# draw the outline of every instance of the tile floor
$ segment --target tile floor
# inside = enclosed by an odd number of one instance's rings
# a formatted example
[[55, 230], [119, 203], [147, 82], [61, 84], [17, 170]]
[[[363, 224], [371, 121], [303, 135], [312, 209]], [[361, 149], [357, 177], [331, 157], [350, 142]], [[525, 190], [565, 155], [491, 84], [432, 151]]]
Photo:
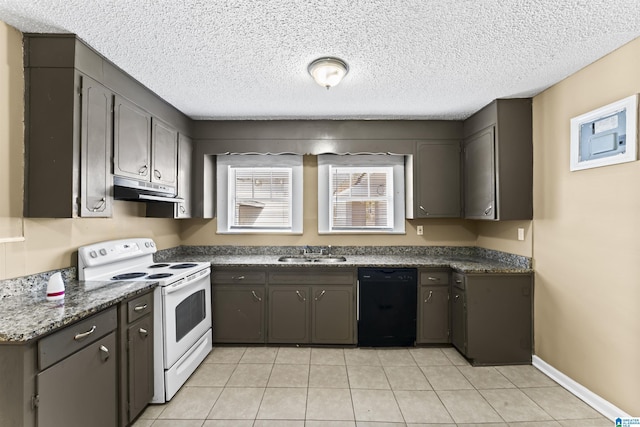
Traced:
[[532, 366], [472, 367], [452, 348], [360, 349], [265, 347], [216, 347], [176, 396], [167, 404], [149, 406], [133, 427], [236, 427], [247, 426], [317, 427], [482, 426], [559, 427], [609, 427], [614, 424], [565, 390]]

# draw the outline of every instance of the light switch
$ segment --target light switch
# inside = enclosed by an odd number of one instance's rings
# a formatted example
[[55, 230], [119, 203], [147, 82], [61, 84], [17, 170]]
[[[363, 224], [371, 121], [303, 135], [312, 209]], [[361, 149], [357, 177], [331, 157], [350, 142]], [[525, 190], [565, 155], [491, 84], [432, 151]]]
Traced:
[[519, 241], [523, 241], [525, 239], [524, 228], [518, 228], [518, 239]]
[[421, 225], [419, 225], [416, 227], [417, 235], [422, 236], [424, 233], [423, 226]]

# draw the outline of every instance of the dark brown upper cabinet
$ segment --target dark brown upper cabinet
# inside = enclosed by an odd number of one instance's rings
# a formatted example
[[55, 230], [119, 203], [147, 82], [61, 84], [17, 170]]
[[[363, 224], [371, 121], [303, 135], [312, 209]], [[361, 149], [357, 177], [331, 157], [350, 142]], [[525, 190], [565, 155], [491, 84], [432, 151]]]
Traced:
[[461, 200], [462, 194], [461, 148], [459, 140], [438, 140], [434, 141], [417, 141], [416, 154], [414, 164], [415, 188], [414, 218], [459, 218], [462, 214], [462, 207]]

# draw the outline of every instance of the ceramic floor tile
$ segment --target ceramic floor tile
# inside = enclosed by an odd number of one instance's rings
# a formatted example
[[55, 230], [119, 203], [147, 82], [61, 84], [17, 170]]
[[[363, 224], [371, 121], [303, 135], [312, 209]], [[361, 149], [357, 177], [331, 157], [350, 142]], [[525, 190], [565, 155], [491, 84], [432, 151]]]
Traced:
[[346, 367], [338, 365], [311, 365], [310, 368], [309, 383], [309, 387], [318, 388], [349, 388], [349, 384]]
[[286, 420], [305, 420], [307, 393], [307, 388], [268, 388], [265, 392], [258, 412], [257, 419]]
[[252, 427], [254, 423], [253, 419], [249, 420], [206, 420], [202, 427]]
[[311, 348], [311, 364], [322, 365], [345, 365], [344, 349], [320, 348]]
[[554, 387], [526, 388], [521, 390], [556, 420], [599, 418], [601, 415], [585, 403], [561, 387], [558, 386]]
[[420, 368], [413, 366], [392, 366], [383, 368], [392, 390], [432, 390], [423, 373]]
[[256, 420], [253, 426], [256, 427], [305, 427], [305, 421], [301, 420]]
[[446, 357], [450, 360], [453, 365], [460, 366], [470, 366], [469, 362], [453, 347], [448, 347], [442, 349], [442, 350]]
[[185, 384], [185, 386], [195, 387], [199, 386], [212, 387], [224, 387], [237, 366], [234, 364], [203, 363], [200, 366], [188, 380]]
[[474, 389], [473, 385], [463, 376], [456, 366], [427, 366], [421, 368], [427, 379], [434, 390], [457, 390]]
[[238, 363], [244, 354], [246, 347], [215, 347], [205, 359], [203, 363]]
[[452, 365], [451, 361], [440, 348], [415, 348], [409, 350], [417, 365], [422, 366], [429, 366]]
[[[357, 427], [406, 427], [407, 425], [406, 423], [402, 422], [403, 423], [393, 422], [373, 422], [357, 421], [356, 424]], [[432, 427], [434, 426], [429, 426]], [[442, 426], [437, 426], [440, 427]]]
[[563, 427], [611, 427], [615, 422], [602, 416], [594, 419], [567, 420], [559, 420], [558, 423]]
[[152, 427], [202, 427], [205, 420], [182, 420], [168, 419], [166, 420], [156, 420], [152, 425]]
[[241, 420], [246, 419], [252, 420], [256, 417], [264, 392], [265, 388], [233, 388], [229, 387], [224, 389], [207, 417], [209, 419]]
[[382, 366], [376, 350], [374, 349], [369, 349], [355, 348], [353, 349], [345, 349], [344, 352], [346, 363], [348, 365], [357, 365], [378, 366]]
[[458, 369], [476, 389], [489, 389], [512, 388], [516, 386], [512, 383], [495, 368], [493, 367], [483, 367], [459, 366]]
[[551, 416], [543, 410], [525, 394], [521, 391], [517, 389], [494, 389], [490, 390], [479, 390], [480, 393], [506, 422], [543, 421], [547, 421], [552, 420]]
[[330, 421], [322, 420], [324, 421], [307, 420], [305, 423], [305, 427], [356, 427], [355, 421]]
[[378, 356], [383, 366], [417, 366], [415, 361], [408, 349], [384, 349], [382, 350], [377, 350]]
[[350, 389], [390, 389], [390, 385], [387, 379], [384, 369], [380, 366], [347, 366]]
[[[509, 423], [509, 427], [561, 427], [561, 424], [556, 421], [530, 421], [528, 422], [515, 422]], [[612, 427], [611, 424], [608, 424], [607, 427]], [[576, 427], [583, 425], [576, 425]]]
[[355, 419], [353, 409], [350, 390], [346, 389], [334, 389], [312, 388], [308, 390], [306, 420], [337, 420], [350, 421]]
[[455, 425], [458, 427], [508, 427], [510, 426], [506, 423], [460, 423]]
[[431, 424], [440, 423], [451, 423], [453, 420], [434, 391], [393, 391], [405, 421], [408, 423], [427, 423]]
[[392, 391], [388, 390], [364, 390], [352, 389], [351, 392], [356, 421], [399, 422], [403, 424], [404, 420]]
[[267, 387], [307, 387], [309, 380], [309, 365], [281, 365], [275, 364], [271, 373]]
[[504, 421], [498, 414], [476, 390], [458, 390], [454, 391], [438, 391], [437, 394], [456, 423], [500, 423]]
[[267, 364], [239, 364], [231, 376], [227, 384], [228, 387], [266, 387], [273, 365]]
[[248, 364], [264, 363], [268, 364], [270, 363], [274, 363], [277, 355], [278, 349], [277, 347], [248, 347], [245, 351], [239, 363], [250, 363]]
[[151, 427], [155, 420], [151, 419], [146, 419], [138, 418], [132, 425], [132, 427]]
[[277, 356], [275, 362], [277, 364], [309, 364], [310, 362], [311, 348], [293, 348], [286, 347], [278, 349]]
[[165, 405], [165, 409], [160, 414], [158, 419], [170, 419], [174, 420], [181, 419], [199, 419], [204, 420], [220, 395], [223, 389], [210, 387], [183, 387], [172, 399], [169, 403]]
[[532, 365], [515, 365], [513, 366], [500, 366], [496, 368], [497, 370], [519, 388], [542, 387], [553, 387], [558, 385], [556, 383]]
[[143, 412], [139, 418], [144, 419], [156, 419], [164, 409], [165, 409], [166, 405], [150, 404]]

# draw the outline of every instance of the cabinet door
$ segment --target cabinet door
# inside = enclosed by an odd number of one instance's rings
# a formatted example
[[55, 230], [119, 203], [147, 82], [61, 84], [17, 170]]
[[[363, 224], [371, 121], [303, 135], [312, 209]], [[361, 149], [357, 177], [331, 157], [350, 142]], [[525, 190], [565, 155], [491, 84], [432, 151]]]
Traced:
[[449, 342], [449, 286], [420, 286], [420, 292], [418, 322], [418, 335], [417, 339], [419, 343], [445, 343]]
[[497, 212], [495, 200], [495, 187], [496, 183], [495, 164], [494, 127], [492, 126], [472, 136], [465, 141], [465, 185], [464, 189], [465, 199], [465, 218], [474, 219], [496, 219]]
[[143, 110], [131, 103], [116, 95], [114, 109], [114, 171], [115, 175], [150, 181], [150, 172], [151, 116]]
[[459, 140], [438, 143], [418, 143], [417, 152], [417, 181], [416, 185], [417, 191], [415, 216], [419, 218], [436, 217], [461, 217], [461, 152]]
[[80, 208], [79, 215], [85, 217], [110, 217], [112, 213], [111, 176], [112, 118], [113, 94], [104, 87], [91, 79], [83, 76], [82, 80], [81, 129], [81, 178], [80, 182], [81, 192]]
[[152, 135], [152, 165], [153, 171], [151, 175], [151, 181], [158, 183], [175, 186], [177, 181], [178, 141], [178, 134], [176, 130], [167, 124], [159, 120], [154, 118], [152, 122], [153, 126]]
[[312, 299], [312, 313], [311, 326], [312, 330], [311, 337], [311, 342], [319, 344], [355, 344], [354, 332], [356, 319], [355, 320], [354, 293], [353, 286], [316, 286], [311, 287]]
[[128, 350], [128, 384], [129, 406], [129, 416], [128, 420], [131, 421], [139, 415], [146, 407], [152, 398], [154, 393], [153, 358], [153, 316], [147, 315], [130, 325], [127, 330]]
[[37, 410], [37, 427], [84, 427], [88, 424], [97, 427], [112, 427], [117, 425], [117, 352], [115, 331], [38, 374], [36, 382], [40, 399]]
[[265, 291], [263, 286], [243, 286], [239, 285], [221, 286], [214, 285], [212, 289], [212, 307], [213, 341], [217, 343], [265, 343], [264, 324]]
[[465, 292], [455, 287], [452, 289], [451, 316], [451, 321], [452, 327], [451, 342], [458, 350], [464, 354], [466, 354], [467, 343], [467, 338], [465, 297]]
[[269, 289], [268, 332], [268, 343], [305, 343], [309, 342], [309, 320], [310, 316], [309, 309], [309, 288], [304, 286], [286, 285], [271, 285]]
[[177, 179], [178, 197], [179, 197], [185, 200], [176, 205], [177, 212], [175, 214], [177, 218], [191, 218], [191, 171], [193, 148], [193, 144], [191, 139], [183, 135], [179, 135], [178, 148], [178, 175]]

